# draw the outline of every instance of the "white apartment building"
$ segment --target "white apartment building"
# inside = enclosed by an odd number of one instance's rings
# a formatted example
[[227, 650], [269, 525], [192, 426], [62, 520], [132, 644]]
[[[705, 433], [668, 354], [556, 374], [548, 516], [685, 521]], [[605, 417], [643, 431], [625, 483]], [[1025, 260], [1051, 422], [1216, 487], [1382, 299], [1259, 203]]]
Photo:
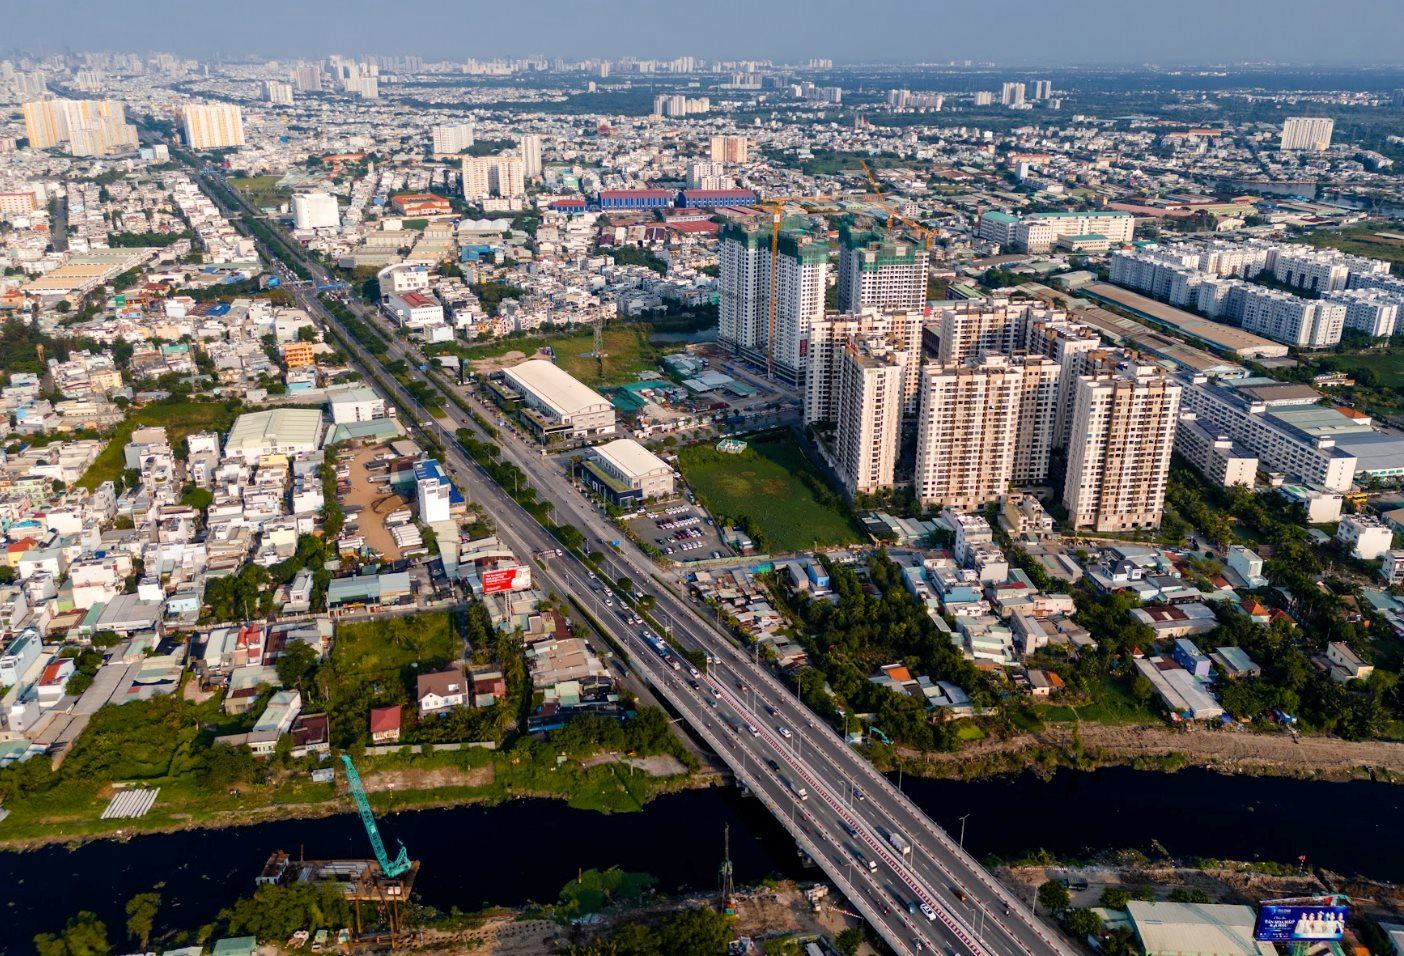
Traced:
[[743, 135], [715, 135], [711, 137], [709, 154], [712, 161], [726, 163], [746, 163], [748, 159], [748, 138]]
[[836, 470], [850, 495], [876, 492], [892, 486], [898, 451], [901, 417], [901, 392], [907, 356], [896, 352], [880, 337], [850, 339], [842, 352], [838, 365], [837, 400], [837, 430], [834, 452]]
[[451, 505], [452, 485], [436, 474], [417, 478], [416, 487], [419, 521], [427, 525], [451, 520]]
[[270, 79], [264, 81], [264, 98], [266, 102], [275, 105], [294, 105], [294, 91], [291, 82]]
[[485, 157], [465, 157], [462, 162], [462, 182], [464, 200], [470, 202], [479, 202], [490, 197], [513, 198], [525, 194], [525, 176], [523, 160], [519, 157], [500, 155]]
[[696, 161], [688, 164], [686, 183], [688, 189], [711, 190], [719, 190], [734, 188], [734, 181], [727, 173], [725, 164], [717, 161]]
[[838, 418], [838, 366], [850, 339], [878, 336], [890, 344], [892, 352], [905, 357], [901, 395], [901, 412], [904, 421], [914, 421], [918, 410], [921, 368], [922, 332], [927, 319], [923, 310], [881, 310], [870, 308], [856, 314], [828, 314], [811, 322], [809, 348], [804, 395], [805, 424], [820, 422], [834, 423]]
[[977, 238], [997, 243], [1003, 246], [1010, 246], [1015, 242], [1019, 221], [1018, 217], [1002, 211], [991, 211], [983, 214], [979, 219], [977, 227]]
[[1356, 330], [1373, 337], [1386, 338], [1393, 336], [1399, 327], [1399, 313], [1404, 300], [1369, 289], [1350, 289], [1323, 295], [1325, 301], [1345, 306], [1344, 328]]
[[1377, 560], [1392, 548], [1393, 532], [1391, 528], [1374, 516], [1354, 514], [1349, 514], [1342, 517], [1336, 531], [1336, 540], [1345, 546], [1351, 548], [1351, 556], [1364, 561]]
[[1054, 447], [1064, 447], [1071, 422], [1073, 401], [1078, 376], [1091, 373], [1105, 362], [1100, 336], [1090, 328], [1061, 319], [1062, 313], [1054, 310], [1049, 313], [1050, 318], [1036, 318], [1028, 323], [1025, 347], [1029, 353], [1047, 356], [1060, 367], [1052, 441]]
[[[985, 300], [970, 300], [943, 307], [933, 313], [932, 319], [938, 327], [939, 345], [937, 360], [942, 364], [953, 365], [976, 359], [985, 354], [1008, 354], [1028, 348], [1030, 331], [1036, 324], [1062, 321], [1066, 314], [1036, 301], [994, 298]], [[1048, 354], [1043, 348], [1033, 350]]]
[[1108, 532], [1158, 528], [1163, 515], [1165, 491], [1182, 388], [1156, 366], [1134, 364], [1110, 373], [1078, 378], [1069, 441], [1064, 500], [1073, 527]]
[[1184, 410], [1195, 414], [1200, 427], [1216, 436], [1224, 435], [1257, 456], [1264, 470], [1332, 492], [1350, 491], [1358, 459], [1335, 445], [1334, 437], [1314, 435], [1273, 416], [1265, 403], [1252, 401], [1239, 393], [1212, 383], [1203, 375], [1181, 378]]
[[1339, 343], [1347, 312], [1346, 305], [1330, 301], [1305, 299], [1276, 289], [1250, 287], [1243, 289], [1243, 307], [1241, 322], [1243, 329], [1300, 348], [1329, 348]]
[[1258, 465], [1257, 455], [1236, 443], [1226, 435], [1211, 432], [1200, 424], [1196, 413], [1183, 409], [1176, 428], [1174, 449], [1186, 459], [1208, 481], [1220, 487], [1240, 486], [1250, 488], [1254, 487]]
[[1060, 238], [1067, 237], [1101, 236], [1114, 245], [1130, 242], [1134, 235], [1134, 218], [1130, 213], [1122, 211], [1084, 211], [1070, 212], [1033, 213], [1023, 218], [1016, 227], [1014, 243], [1030, 253], [1050, 253]]
[[718, 250], [719, 327], [718, 344], [726, 350], [763, 365], [773, 364], [776, 374], [787, 383], [800, 384], [805, 378], [811, 322], [823, 319], [828, 258], [826, 242], [800, 233], [781, 232], [776, 263], [774, 328], [772, 337], [770, 306], [771, 272], [770, 232], [729, 225], [722, 229]]
[[541, 177], [543, 171], [542, 156], [544, 137], [539, 134], [526, 133], [520, 136], [518, 140], [518, 149], [522, 163], [522, 170], [524, 178], [528, 180]]
[[382, 296], [392, 293], [398, 294], [408, 292], [428, 292], [431, 277], [427, 265], [420, 263], [396, 263], [381, 269], [376, 276]]
[[870, 306], [886, 309], [919, 309], [925, 306], [927, 299], [928, 256], [920, 246], [869, 231], [857, 231], [845, 226], [840, 231], [839, 265], [837, 287], [839, 309], [843, 312], [855, 313]]
[[977, 509], [1007, 493], [1013, 470], [1022, 394], [1022, 370], [1003, 355], [989, 355], [980, 360], [958, 365], [925, 364], [922, 369], [920, 406], [917, 423], [917, 454], [914, 481], [915, 495], [924, 508], [937, 504], [964, 509]]
[[1311, 117], [1289, 117], [1284, 122], [1279, 148], [1284, 151], [1306, 150], [1311, 151], [1324, 151], [1330, 147], [1335, 121], [1329, 118]]
[[184, 133], [187, 145], [194, 150], [237, 148], [245, 145], [245, 138], [241, 107], [230, 104], [187, 104], [184, 108]]
[[1025, 83], [1015, 82], [1003, 82], [1001, 93], [1001, 105], [1017, 108], [1025, 106], [1026, 88]]
[[323, 192], [297, 193], [293, 198], [294, 227], [298, 230], [335, 229], [340, 225], [340, 218], [337, 200], [333, 195]]
[[473, 123], [437, 125], [431, 128], [431, 142], [432, 152], [437, 155], [452, 155], [460, 153], [472, 147], [475, 141], [475, 128]]

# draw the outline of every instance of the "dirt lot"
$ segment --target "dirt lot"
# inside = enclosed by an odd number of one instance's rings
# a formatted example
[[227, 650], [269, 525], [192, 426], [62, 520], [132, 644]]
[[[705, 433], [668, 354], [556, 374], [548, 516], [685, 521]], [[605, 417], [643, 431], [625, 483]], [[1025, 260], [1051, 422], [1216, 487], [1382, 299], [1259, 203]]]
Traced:
[[494, 769], [491, 765], [466, 771], [452, 768], [442, 768], [430, 770], [396, 770], [371, 773], [364, 777], [364, 785], [367, 792], [424, 790], [442, 787], [477, 787], [492, 784], [494, 777]]
[[536, 351], [529, 355], [522, 351], [511, 351], [500, 355], [486, 358], [471, 360], [469, 364], [469, 369], [472, 373], [481, 375], [493, 372], [519, 364], [529, 358], [536, 357]]
[[[1319, 775], [1348, 778], [1373, 769], [1404, 777], [1404, 744], [1383, 742], [1352, 742], [1329, 737], [1295, 736], [1285, 733], [1254, 733], [1203, 729], [1174, 730], [1157, 727], [1126, 727], [1084, 723], [1077, 726], [1082, 745], [1088, 755], [1109, 763], [1126, 763], [1140, 757], [1155, 757], [1180, 754], [1188, 764], [1227, 770], [1298, 776]], [[973, 757], [1015, 752], [1035, 746], [1069, 747], [1073, 742], [1073, 725], [1056, 725], [1033, 734], [1024, 734], [1004, 740], [988, 740], [964, 748], [956, 754], [929, 754], [929, 763], [956, 765]]]
[[370, 483], [366, 466], [374, 461], [376, 455], [386, 451], [385, 446], [372, 446], [356, 450], [355, 458], [350, 462], [350, 489], [343, 497], [346, 508], [357, 507], [361, 509], [356, 519], [357, 530], [367, 545], [378, 552], [388, 561], [399, 561], [401, 554], [384, 523], [384, 516], [408, 504], [404, 499], [388, 490], [388, 486]]

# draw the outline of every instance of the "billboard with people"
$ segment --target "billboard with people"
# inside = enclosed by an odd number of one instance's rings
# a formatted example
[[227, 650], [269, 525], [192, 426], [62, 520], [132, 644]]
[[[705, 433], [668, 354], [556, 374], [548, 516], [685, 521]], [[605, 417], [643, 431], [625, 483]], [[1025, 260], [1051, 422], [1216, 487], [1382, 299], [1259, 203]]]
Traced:
[[1254, 936], [1256, 940], [1270, 942], [1335, 941], [1343, 938], [1349, 907], [1325, 905], [1266, 905], [1261, 905]]

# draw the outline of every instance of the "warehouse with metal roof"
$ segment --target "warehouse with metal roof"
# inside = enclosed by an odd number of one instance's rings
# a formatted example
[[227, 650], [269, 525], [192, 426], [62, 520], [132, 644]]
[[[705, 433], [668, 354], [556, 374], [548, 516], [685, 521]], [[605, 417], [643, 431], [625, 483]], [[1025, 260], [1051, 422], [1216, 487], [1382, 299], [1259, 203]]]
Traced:
[[610, 435], [616, 432], [615, 411], [610, 401], [548, 360], [533, 359], [504, 370], [503, 375], [507, 382], [522, 395], [529, 423], [543, 436], [554, 435], [575, 438]]
[[225, 457], [241, 457], [250, 465], [263, 456], [273, 454], [293, 455], [313, 453], [320, 449], [325, 427], [321, 410], [288, 408], [255, 412], [242, 415], [236, 420], [225, 441]]

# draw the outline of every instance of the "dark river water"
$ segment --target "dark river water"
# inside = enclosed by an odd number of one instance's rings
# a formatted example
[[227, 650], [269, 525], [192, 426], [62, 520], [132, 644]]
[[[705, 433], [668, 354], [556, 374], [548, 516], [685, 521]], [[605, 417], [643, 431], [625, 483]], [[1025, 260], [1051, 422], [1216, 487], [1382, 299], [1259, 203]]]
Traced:
[[[1404, 787], [1364, 782], [1336, 783], [1227, 776], [1200, 770], [1161, 774], [1114, 768], [1091, 773], [1060, 771], [1048, 782], [1030, 776], [973, 782], [903, 779], [904, 790], [954, 835], [967, 814], [965, 844], [978, 858], [992, 853], [1009, 859], [1040, 848], [1071, 857], [1130, 847], [1149, 851], [1154, 840], [1176, 856], [1293, 862], [1303, 854], [1311, 865], [1387, 881], [1404, 881], [1404, 852], [1397, 825], [1404, 807]], [[497, 806], [414, 811], [387, 817], [381, 827], [392, 850], [398, 838], [423, 865], [415, 892], [423, 902], [444, 909], [550, 902], [579, 869], [616, 867], [653, 874], [662, 892], [715, 889], [724, 826], [731, 827], [731, 852], [738, 884], [754, 883], [768, 876], [804, 877], [792, 841], [760, 805], [731, 789], [707, 789], [658, 798], [641, 813], [608, 816], [572, 809], [557, 800], [520, 800]], [[0, 853], [0, 953], [29, 953], [34, 933], [57, 930], [78, 909], [90, 909], [106, 922], [115, 943], [123, 932], [125, 900], [163, 883], [163, 926], [195, 930], [237, 897], [253, 892], [253, 879], [270, 853], [279, 849], [311, 859], [370, 856], [358, 817], [348, 814], [324, 819], [279, 821], [243, 828], [142, 836], [125, 843], [101, 840], [73, 850], [55, 846], [28, 853]]]

